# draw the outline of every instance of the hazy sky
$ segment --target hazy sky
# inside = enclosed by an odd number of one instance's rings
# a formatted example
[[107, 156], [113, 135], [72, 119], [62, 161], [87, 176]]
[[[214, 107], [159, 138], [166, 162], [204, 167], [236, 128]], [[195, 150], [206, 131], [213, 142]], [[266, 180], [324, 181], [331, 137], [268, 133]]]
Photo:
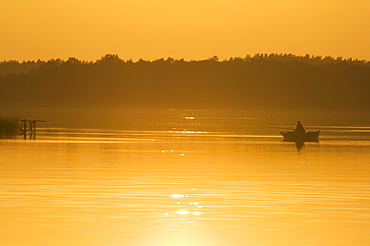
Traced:
[[136, 60], [140, 58], [151, 60], [169, 57], [191, 59], [204, 59], [217, 55], [222, 59], [232, 57], [243, 57], [247, 54], [266, 53], [292, 53], [300, 55], [342, 56], [370, 60], [370, 0], [218, 0], [0, 0], [0, 60], [25, 60], [75, 57], [84, 60], [95, 60], [108, 53], [117, 54], [123, 59], [131, 59]]

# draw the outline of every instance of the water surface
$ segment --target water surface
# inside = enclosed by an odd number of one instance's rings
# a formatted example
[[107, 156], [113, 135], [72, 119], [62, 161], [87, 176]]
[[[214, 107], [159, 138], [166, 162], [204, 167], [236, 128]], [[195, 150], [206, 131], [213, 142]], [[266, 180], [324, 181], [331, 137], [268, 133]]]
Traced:
[[[22, 117], [48, 121], [39, 125], [37, 140], [0, 140], [0, 237], [1, 245], [22, 246], [65, 246], [113, 246], [130, 245], [134, 246], [189, 245], [195, 246], [252, 245], [258, 246], [299, 245], [343, 245], [364, 246], [370, 244], [370, 165], [370, 117], [367, 113], [319, 112], [247, 112], [243, 111], [75, 109], [3, 109], [4, 114], [15, 113]], [[321, 130], [320, 143], [305, 143], [300, 149], [293, 143], [283, 142], [278, 132], [292, 128], [297, 120], [301, 120], [308, 130]]]

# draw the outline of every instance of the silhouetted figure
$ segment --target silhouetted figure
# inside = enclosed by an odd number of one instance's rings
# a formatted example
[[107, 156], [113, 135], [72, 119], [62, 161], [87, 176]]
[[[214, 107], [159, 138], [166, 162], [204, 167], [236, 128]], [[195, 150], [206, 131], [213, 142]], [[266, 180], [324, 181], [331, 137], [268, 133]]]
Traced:
[[303, 134], [306, 133], [306, 132], [303, 126], [299, 120], [296, 125], [295, 133], [299, 134]]

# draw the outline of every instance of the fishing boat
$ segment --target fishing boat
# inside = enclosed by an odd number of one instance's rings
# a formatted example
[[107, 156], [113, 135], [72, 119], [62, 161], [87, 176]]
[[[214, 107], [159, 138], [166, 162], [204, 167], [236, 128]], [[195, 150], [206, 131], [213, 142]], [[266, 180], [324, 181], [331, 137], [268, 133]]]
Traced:
[[294, 131], [289, 131], [287, 132], [280, 132], [283, 136], [284, 137], [284, 141], [291, 142], [317, 142], [319, 137], [320, 131], [308, 131], [304, 133], [297, 133]]

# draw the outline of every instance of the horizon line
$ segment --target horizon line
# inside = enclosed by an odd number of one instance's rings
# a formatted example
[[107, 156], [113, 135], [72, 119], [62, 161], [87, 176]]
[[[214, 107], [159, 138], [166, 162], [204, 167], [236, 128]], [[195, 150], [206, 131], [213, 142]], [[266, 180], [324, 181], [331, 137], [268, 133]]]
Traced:
[[263, 58], [267, 58], [271, 56], [278, 56], [282, 57], [286, 56], [290, 56], [294, 58], [303, 58], [316, 59], [320, 58], [322, 60], [327, 59], [331, 59], [335, 61], [354, 61], [368, 63], [370, 62], [370, 60], [348, 57], [337, 56], [337, 57], [329, 55], [321, 56], [323, 55], [312, 55], [307, 53], [306, 55], [299, 55], [292, 53], [255, 53], [254, 55], [248, 54], [244, 56], [231, 56], [227, 58], [221, 59], [216, 55], [214, 55], [205, 59], [192, 59], [176, 58], [169, 56], [165, 58], [165, 57], [154, 59], [146, 59], [140, 58], [135, 61], [131, 58], [125, 60], [125, 59], [120, 58], [118, 54], [111, 53], [107, 53], [98, 59], [94, 60], [88, 60], [80, 59], [74, 56], [70, 56], [66, 59], [60, 58], [51, 58], [44, 60], [40, 58], [36, 59], [22, 60], [11, 59], [7, 60], [1, 60], [0, 63], [9, 62], [16, 62], [20, 63], [40, 61], [52, 61], [54, 60], [67, 61], [71, 59], [75, 59], [82, 62], [94, 62], [101, 61], [104, 57], [114, 56], [120, 60], [127, 62], [138, 62], [142, 61], [149, 62], [153, 62], [155, 61], [172, 59], [175, 61], [183, 61], [187, 62], [202, 61], [212, 60], [220, 62], [227, 61], [234, 59], [251, 59], [260, 57]]

